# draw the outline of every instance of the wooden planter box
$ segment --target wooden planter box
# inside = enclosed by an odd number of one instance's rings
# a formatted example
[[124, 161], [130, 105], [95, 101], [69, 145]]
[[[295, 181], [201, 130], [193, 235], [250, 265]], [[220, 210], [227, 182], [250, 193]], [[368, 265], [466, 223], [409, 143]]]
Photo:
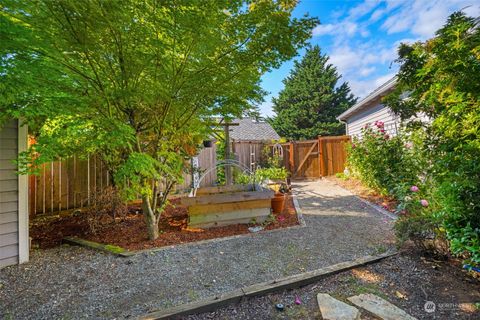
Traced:
[[188, 208], [189, 219], [188, 223], [189, 227], [204, 228], [229, 225], [242, 223], [246, 224], [254, 220], [258, 223], [264, 222], [271, 211], [271, 199], [274, 195], [274, 192], [270, 190], [254, 191], [252, 185], [232, 185], [234, 186], [211, 187], [199, 188], [195, 197], [182, 198], [181, 203]]

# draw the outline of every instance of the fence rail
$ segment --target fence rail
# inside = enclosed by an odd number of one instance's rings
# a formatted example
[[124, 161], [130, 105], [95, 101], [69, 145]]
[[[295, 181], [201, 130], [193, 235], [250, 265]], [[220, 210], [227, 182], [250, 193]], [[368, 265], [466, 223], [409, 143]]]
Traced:
[[[283, 152], [283, 164], [290, 173], [290, 177], [298, 179], [305, 178], [318, 178], [324, 176], [332, 175], [344, 171], [347, 155], [346, 146], [350, 141], [350, 136], [325, 136], [310, 140], [302, 140], [289, 142], [280, 144]], [[233, 143], [233, 152], [237, 160], [244, 166], [254, 169], [265, 161], [262, 149], [266, 146], [270, 146], [270, 154], [273, 153], [272, 149], [275, 144], [267, 143], [256, 141], [240, 141]]]
[[[111, 176], [107, 169], [98, 156], [93, 155], [84, 160], [74, 157], [69, 159], [43, 164], [39, 176], [29, 176], [29, 194], [30, 206], [29, 211], [31, 215], [38, 213], [51, 213], [68, 209], [80, 208], [89, 205], [90, 197], [93, 191], [102, 189], [111, 184]], [[316, 178], [335, 174], [344, 170], [346, 158], [346, 145], [350, 140], [350, 136], [336, 136], [332, 137], [320, 137], [314, 140], [296, 141], [281, 144], [283, 151], [283, 164], [290, 173], [292, 178]], [[262, 148], [266, 145], [272, 146], [274, 145], [257, 142], [238, 142], [233, 144], [234, 154], [243, 165], [254, 170], [263, 160]], [[216, 166], [216, 143], [212, 147], [202, 149], [198, 156], [198, 161], [200, 173]], [[192, 184], [192, 177], [191, 173], [185, 173], [181, 184], [176, 184], [175, 189], [180, 192], [189, 190]], [[202, 181], [201, 186], [213, 186], [217, 178], [216, 170], [210, 170]]]
[[[111, 184], [111, 174], [98, 156], [93, 155], [85, 159], [80, 159], [76, 156], [65, 160], [46, 163], [41, 166], [39, 175], [31, 175], [29, 178], [29, 201], [30, 205], [29, 210], [30, 215], [41, 213], [51, 213], [68, 209], [82, 208], [89, 205], [92, 192], [101, 190]], [[204, 171], [216, 165], [216, 146], [214, 143], [212, 147], [202, 149], [198, 155], [198, 159], [200, 171]], [[192, 186], [192, 177], [190, 173], [184, 173], [182, 183], [175, 186], [176, 191], [186, 191]], [[211, 170], [205, 177], [202, 182], [201, 186], [211, 186], [217, 179], [215, 170]]]

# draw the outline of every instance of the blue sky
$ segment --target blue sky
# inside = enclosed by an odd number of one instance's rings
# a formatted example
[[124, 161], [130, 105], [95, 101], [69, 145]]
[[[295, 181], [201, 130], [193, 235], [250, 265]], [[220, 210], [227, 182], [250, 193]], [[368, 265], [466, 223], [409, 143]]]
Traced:
[[[330, 63], [336, 66], [339, 72], [344, 77], [339, 81], [347, 81], [355, 95], [361, 98], [392, 77], [398, 69], [398, 65], [394, 63], [397, 53], [396, 49], [401, 42], [413, 42], [417, 40], [424, 40], [432, 37], [435, 31], [444, 24], [448, 15], [457, 10], [463, 9], [470, 16], [480, 16], [480, 5], [478, 0], [389, 0], [385, 1], [375, 0], [355, 1], [341, 0], [302, 0], [294, 11], [294, 17], [300, 17], [307, 13], [320, 19], [321, 24], [313, 30], [310, 43], [319, 45], [324, 53], [330, 56]], [[299, 60], [304, 53], [302, 49], [296, 58], [284, 63], [279, 69], [273, 70], [262, 77], [262, 87], [270, 93], [260, 107], [261, 113], [265, 116], [273, 116], [271, 99], [276, 96], [283, 87], [282, 79], [286, 77], [293, 66], [293, 60]]]

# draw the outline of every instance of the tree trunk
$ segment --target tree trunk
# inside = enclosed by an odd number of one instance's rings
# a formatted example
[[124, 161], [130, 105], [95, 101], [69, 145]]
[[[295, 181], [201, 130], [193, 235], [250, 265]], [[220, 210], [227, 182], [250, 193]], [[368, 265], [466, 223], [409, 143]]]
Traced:
[[149, 238], [150, 240], [154, 240], [158, 238], [159, 234], [159, 229], [158, 222], [155, 215], [150, 203], [150, 199], [146, 196], [142, 197], [142, 207]]

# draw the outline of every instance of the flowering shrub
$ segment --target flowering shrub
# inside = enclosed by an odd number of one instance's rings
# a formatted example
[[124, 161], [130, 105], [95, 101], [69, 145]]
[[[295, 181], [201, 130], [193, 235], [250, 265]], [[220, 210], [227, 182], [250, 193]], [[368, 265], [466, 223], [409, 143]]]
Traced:
[[[409, 120], [409, 132], [424, 132], [420, 148], [427, 165], [423, 167], [423, 176], [428, 178], [429, 194], [419, 199], [422, 209], [408, 214], [413, 225], [419, 214], [426, 218], [428, 223], [440, 224], [439, 230], [449, 241], [451, 252], [464, 258], [469, 264], [480, 265], [480, 94], [480, 68], [479, 59], [480, 27], [476, 18], [467, 16], [461, 12], [455, 12], [448, 19], [446, 24], [436, 32], [435, 37], [427, 41], [401, 45], [398, 49], [400, 66], [395, 91], [383, 100], [402, 120]], [[413, 120], [425, 117], [430, 118], [429, 122]], [[403, 96], [408, 91], [408, 100]]]
[[439, 218], [433, 214], [439, 205], [426, 199], [432, 199], [432, 186], [428, 182], [418, 185], [411, 185], [406, 183], [400, 184], [396, 187], [394, 191], [399, 203], [397, 207], [397, 213], [399, 217], [395, 225], [395, 231], [399, 244], [403, 244], [407, 240], [412, 240], [417, 246], [444, 254], [446, 253], [445, 237], [441, 222]]
[[418, 183], [420, 161], [415, 156], [415, 149], [412, 147], [408, 147], [401, 136], [390, 137], [385, 131], [383, 122], [377, 121], [373, 125], [367, 124], [362, 130], [362, 139], [355, 139], [348, 151], [348, 155], [347, 164], [353, 175], [359, 178], [363, 183], [384, 195], [393, 194], [396, 186], [402, 183], [408, 183], [411, 185]]

